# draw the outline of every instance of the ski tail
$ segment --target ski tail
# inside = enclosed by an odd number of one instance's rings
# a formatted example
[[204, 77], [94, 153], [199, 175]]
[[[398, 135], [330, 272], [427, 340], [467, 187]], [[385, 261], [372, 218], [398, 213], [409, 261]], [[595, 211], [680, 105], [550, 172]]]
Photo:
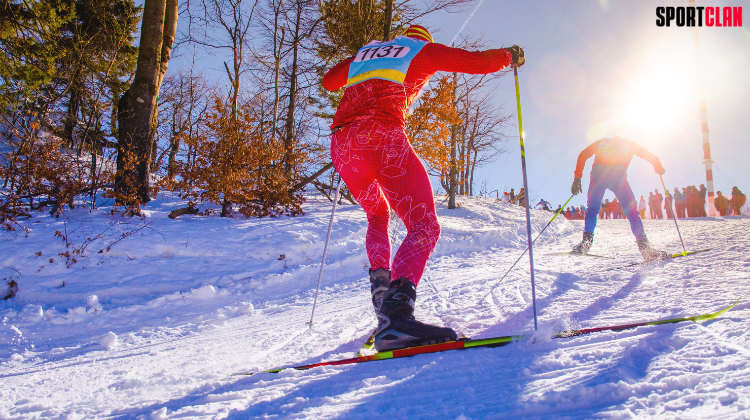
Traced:
[[602, 271], [610, 271], [622, 269], [639, 266], [650, 263], [655, 262], [662, 262], [671, 260], [677, 258], [681, 257], [688, 256], [700, 253], [710, 251], [717, 248], [708, 248], [704, 249], [668, 255], [667, 259], [659, 259], [648, 261], [642, 261], [614, 267], [608, 268]]

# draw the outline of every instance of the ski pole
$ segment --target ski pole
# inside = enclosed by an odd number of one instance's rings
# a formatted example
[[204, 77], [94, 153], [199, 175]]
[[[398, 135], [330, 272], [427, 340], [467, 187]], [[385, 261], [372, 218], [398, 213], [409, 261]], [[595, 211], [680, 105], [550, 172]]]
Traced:
[[[516, 265], [526, 253], [530, 249], [527, 247], [514, 263], [498, 281], [493, 286], [479, 301], [480, 302], [489, 296], [492, 292], [504, 279]], [[573, 197], [573, 194], [556, 213], [553, 217], [542, 230], [538, 233], [536, 237], [532, 242], [533, 243], [541, 236], [548, 226], [550, 226], [555, 219], [563, 210], [568, 203]]]
[[341, 183], [341, 177], [339, 174], [336, 189], [335, 198], [333, 202], [333, 208], [330, 221], [321, 264], [316, 290], [312, 312], [310, 321], [306, 323], [309, 324], [311, 330], [313, 324], [313, 320], [316, 306], [323, 273], [327, 252], [332, 230], [333, 223], [338, 200]]
[[[679, 227], [677, 222], [676, 213], [673, 208], [672, 210], [673, 214], [673, 218], [683, 250], [683, 255], [687, 254], [685, 246], [680, 232]], [[665, 185], [662, 175], [660, 175], [660, 178], [665, 192], [665, 196], [669, 194]]]
[[516, 93], [520, 143], [524, 191], [524, 199], [526, 211], [527, 233], [528, 248], [529, 254], [530, 269], [534, 323], [535, 330], [538, 329], [536, 305], [535, 292], [535, 280], [534, 273], [533, 254], [530, 219], [529, 199], [530, 193], [528, 186], [527, 180], [526, 161], [524, 143], [524, 133], [522, 123], [522, 119], [520, 95], [520, 91], [517, 72], [518, 66], [513, 66], [514, 72]]

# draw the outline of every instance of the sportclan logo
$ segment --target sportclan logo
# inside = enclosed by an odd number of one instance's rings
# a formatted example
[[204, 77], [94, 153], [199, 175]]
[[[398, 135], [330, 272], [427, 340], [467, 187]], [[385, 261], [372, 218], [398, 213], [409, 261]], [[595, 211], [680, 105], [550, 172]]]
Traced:
[[677, 27], [682, 27], [686, 26], [691, 27], [701, 27], [705, 26], [710, 27], [742, 27], [742, 7], [656, 7], [656, 25], [660, 27], [670, 26], [674, 23]]

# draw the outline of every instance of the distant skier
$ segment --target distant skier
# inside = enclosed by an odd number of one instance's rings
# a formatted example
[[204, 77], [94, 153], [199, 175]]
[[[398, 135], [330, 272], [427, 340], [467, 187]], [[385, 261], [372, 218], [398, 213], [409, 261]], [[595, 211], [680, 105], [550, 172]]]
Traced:
[[552, 205], [548, 202], [542, 199], [541, 199], [539, 203], [537, 203], [535, 207], [537, 207], [541, 206], [541, 209], [548, 211], [550, 211], [550, 206]]
[[575, 177], [571, 190], [574, 195], [583, 192], [581, 184], [585, 163], [594, 154], [595, 158], [591, 171], [588, 198], [589, 211], [585, 223], [582, 242], [575, 246], [571, 252], [577, 254], [587, 254], [593, 242], [593, 235], [597, 222], [596, 216], [604, 194], [607, 189], [613, 191], [631, 225], [631, 230], [635, 236], [639, 250], [646, 261], [668, 257], [665, 252], [651, 248], [639, 216], [638, 205], [627, 180], [627, 169], [633, 156], [639, 156], [652, 164], [656, 173], [661, 175], [665, 173], [658, 157], [631, 140], [618, 136], [611, 138], [604, 138], [593, 143], [581, 152], [578, 158], [575, 173]]
[[[375, 336], [375, 348], [381, 351], [456, 340], [458, 336], [452, 329], [425, 324], [415, 320], [413, 313], [416, 297], [416, 288], [421, 278], [428, 259], [438, 240], [440, 232], [431, 185], [427, 171], [407, 139], [404, 129], [407, 110], [423, 87], [436, 71], [483, 74], [496, 72], [510, 65], [522, 66], [525, 61], [523, 50], [517, 46], [473, 52], [434, 43], [430, 34], [423, 26], [411, 25], [404, 34], [386, 42], [373, 41], [358, 50], [356, 54], [333, 67], [323, 78], [323, 86], [330, 91], [346, 88], [331, 125], [331, 156], [336, 169], [367, 214], [368, 220], [366, 247], [371, 267], [370, 274], [372, 300], [379, 320]], [[389, 232], [390, 209], [394, 210], [406, 226], [407, 234], [391, 263], [391, 246]]]

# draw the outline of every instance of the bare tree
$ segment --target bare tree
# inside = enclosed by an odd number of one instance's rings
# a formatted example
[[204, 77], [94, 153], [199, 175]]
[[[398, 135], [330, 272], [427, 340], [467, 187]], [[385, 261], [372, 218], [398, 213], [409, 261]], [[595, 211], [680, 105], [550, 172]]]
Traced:
[[[493, 102], [492, 85], [494, 84], [492, 78], [475, 76], [477, 89], [473, 90], [460, 101], [458, 111], [462, 120], [460, 154], [464, 158], [463, 170], [459, 175], [458, 183], [459, 187], [458, 195], [474, 196], [474, 177], [475, 169], [490, 163], [500, 154], [506, 152], [505, 145], [507, 139], [504, 130], [512, 124], [512, 115], [506, 112]], [[465, 87], [471, 82], [467, 81]]]
[[[156, 134], [157, 140], [154, 144], [152, 167], [153, 172], [157, 171], [162, 165], [165, 158], [167, 159], [166, 168], [168, 178], [173, 180], [177, 173], [177, 158], [185, 138], [190, 138], [202, 122], [205, 113], [208, 107], [208, 98], [210, 87], [202, 74], [194, 74], [192, 67], [189, 73], [181, 72], [166, 77], [163, 84], [159, 100], [159, 110]], [[186, 155], [186, 162], [190, 160]]]
[[247, 47], [249, 49], [253, 15], [258, 4], [258, 0], [201, 0], [196, 10], [192, 10], [188, 6], [189, 26], [186, 41], [197, 44], [212, 50], [222, 51], [227, 50], [231, 53], [231, 67], [225, 60], [223, 64], [229, 81], [230, 89], [229, 96], [231, 107], [232, 118], [236, 118], [237, 114], [238, 101], [241, 90], [241, 81], [248, 68], [245, 60]]
[[260, 66], [254, 73], [259, 88], [257, 104], [266, 110], [261, 120], [269, 122], [265, 130], [273, 145], [277, 138], [281, 140], [282, 156], [280, 164], [284, 167], [285, 176], [290, 182], [290, 193], [299, 188], [298, 180], [305, 178], [302, 174], [306, 162], [315, 161], [322, 150], [316, 142], [320, 136], [316, 116], [311, 110], [319, 83], [318, 72], [321, 60], [315, 53], [314, 43], [320, 31], [323, 20], [316, 0], [268, 0], [260, 19], [261, 36], [267, 41], [254, 50], [255, 61]]

